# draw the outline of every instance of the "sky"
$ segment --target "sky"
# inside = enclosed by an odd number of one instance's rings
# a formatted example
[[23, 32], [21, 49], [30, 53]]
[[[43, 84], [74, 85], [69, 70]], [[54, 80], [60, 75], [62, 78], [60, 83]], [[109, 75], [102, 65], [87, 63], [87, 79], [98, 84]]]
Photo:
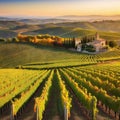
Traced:
[[120, 15], [120, 0], [0, 0], [0, 16], [15, 16], [19, 17], [20, 16], [26, 17], [31, 17], [48, 16], [54, 17], [57, 16], [74, 15], [81, 15], [79, 16], [90, 15], [108, 15], [106, 16], [113, 15]]

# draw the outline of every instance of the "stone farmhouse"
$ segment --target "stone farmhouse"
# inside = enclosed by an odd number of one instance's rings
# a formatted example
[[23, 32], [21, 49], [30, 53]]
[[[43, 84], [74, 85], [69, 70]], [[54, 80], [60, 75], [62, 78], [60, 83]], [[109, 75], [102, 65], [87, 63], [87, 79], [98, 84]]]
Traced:
[[[101, 38], [100, 38], [98, 33], [96, 33], [95, 36], [95, 40], [91, 42], [86, 43], [86, 45], [88, 45], [89, 47], [89, 45], [93, 46], [96, 52], [98, 52], [103, 51], [103, 47], [104, 49], [106, 45], [106, 40], [105, 40]], [[74, 40], [77, 41], [75, 43], [77, 44], [75, 44], [77, 48], [77, 51], [81, 52], [82, 50], [82, 45], [80, 39], [78, 43], [78, 39]]]

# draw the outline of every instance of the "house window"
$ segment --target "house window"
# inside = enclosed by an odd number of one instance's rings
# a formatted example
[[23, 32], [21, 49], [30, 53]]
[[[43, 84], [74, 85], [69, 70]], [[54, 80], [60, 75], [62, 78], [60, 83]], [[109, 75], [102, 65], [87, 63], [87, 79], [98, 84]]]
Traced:
[[102, 46], [104, 46], [104, 43], [102, 43]]

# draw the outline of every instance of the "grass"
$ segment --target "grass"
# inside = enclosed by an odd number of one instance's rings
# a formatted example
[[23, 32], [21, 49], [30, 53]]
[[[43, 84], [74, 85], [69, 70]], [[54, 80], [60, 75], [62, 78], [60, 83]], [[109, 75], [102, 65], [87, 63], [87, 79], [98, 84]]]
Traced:
[[[81, 58], [81, 56], [81, 55], [77, 53], [71, 52], [62, 48], [51, 47], [47, 46], [41, 46], [39, 47], [31, 45], [23, 44], [7, 43], [8, 44], [1, 43], [0, 46], [0, 66], [3, 67], [14, 67], [18, 65], [21, 65], [29, 63], [40, 62], [46, 62], [55, 61], [64, 60], [77, 59]], [[86, 56], [87, 55], [82, 55], [82, 56]]]
[[15, 43], [0, 43], [0, 67], [3, 68], [13, 68], [20, 65], [23, 65], [27, 67], [29, 66], [41, 68], [41, 67], [45, 68], [46, 67], [50, 67], [60, 66], [58, 67], [64, 66], [81, 65], [85, 64], [89, 64], [112, 59], [119, 59], [120, 57], [120, 51], [118, 50], [110, 51], [103, 53], [102, 53], [95, 55], [91, 55], [74, 52], [63, 48], [58, 47], [44, 46], [39, 45], [39, 46], [27, 44]]

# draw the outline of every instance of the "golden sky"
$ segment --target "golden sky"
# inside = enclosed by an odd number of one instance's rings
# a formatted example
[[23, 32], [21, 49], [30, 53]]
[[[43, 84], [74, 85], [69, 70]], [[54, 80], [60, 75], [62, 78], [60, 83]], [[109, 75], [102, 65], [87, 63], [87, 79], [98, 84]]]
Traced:
[[37, 0], [33, 1], [29, 0], [26, 0], [26, 2], [22, 0], [11, 0], [3, 1], [1, 0], [0, 5], [0, 16], [55, 16], [72, 15], [117, 15], [119, 14], [120, 16], [120, 0], [63, 0], [59, 1], [55, 0]]

